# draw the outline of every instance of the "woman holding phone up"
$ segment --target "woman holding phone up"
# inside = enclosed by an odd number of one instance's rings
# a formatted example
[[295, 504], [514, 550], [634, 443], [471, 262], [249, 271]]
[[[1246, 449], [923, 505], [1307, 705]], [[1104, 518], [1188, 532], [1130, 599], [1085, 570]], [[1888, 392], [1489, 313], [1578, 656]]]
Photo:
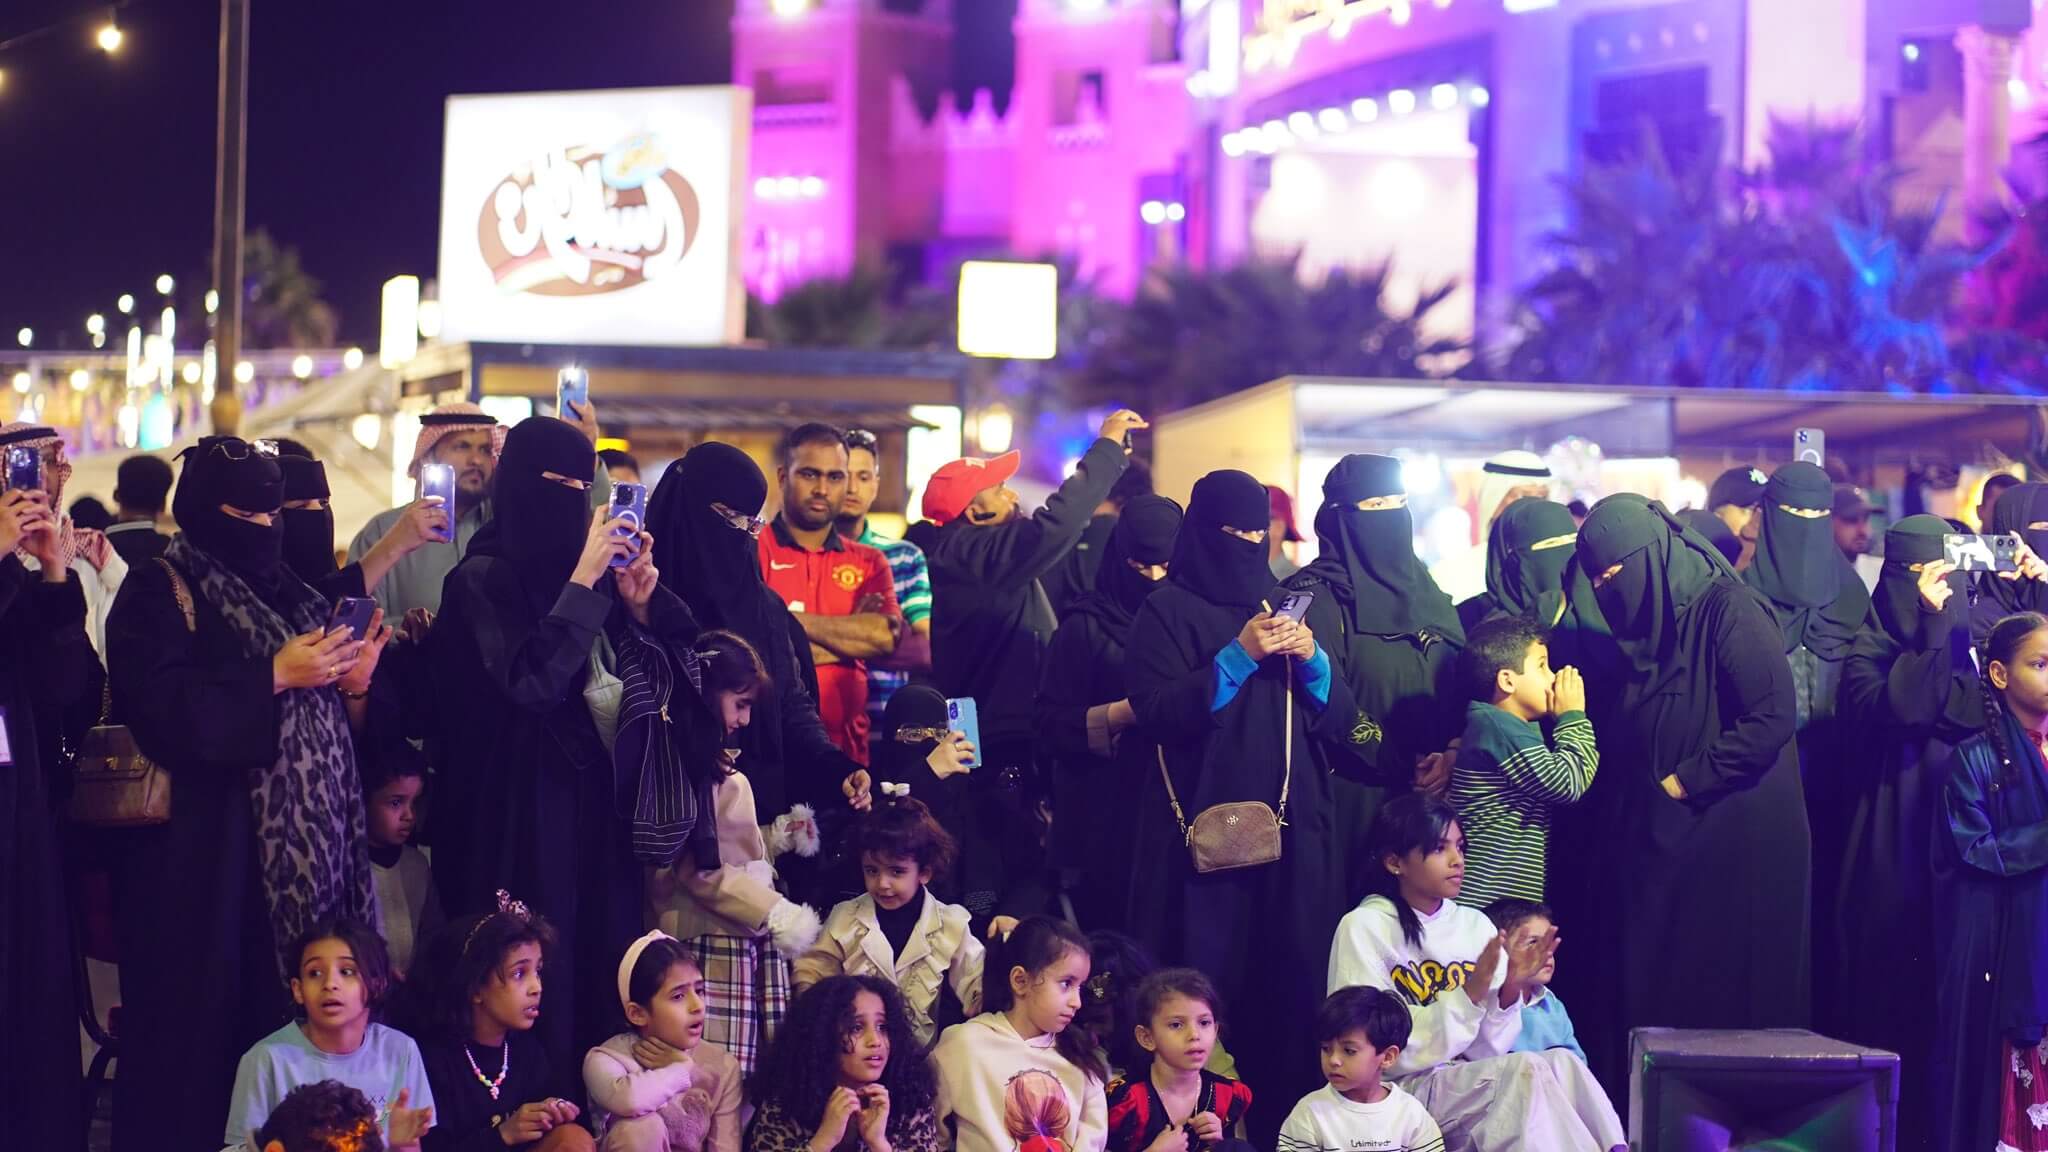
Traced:
[[128, 575], [108, 620], [108, 654], [115, 716], [128, 725], [141, 751], [172, 774], [173, 800], [168, 824], [134, 831], [116, 904], [123, 973], [123, 1068], [114, 1094], [117, 1148], [218, 1146], [240, 1052], [290, 1017], [283, 976], [297, 964], [279, 952], [311, 924], [332, 916], [377, 923], [348, 708], [365, 694], [390, 631], [375, 616], [363, 640], [347, 630], [329, 631], [330, 604], [289, 571], [283, 559], [282, 478], [272, 445], [210, 436], [185, 452], [174, 508], [181, 529], [159, 563], [139, 565]]

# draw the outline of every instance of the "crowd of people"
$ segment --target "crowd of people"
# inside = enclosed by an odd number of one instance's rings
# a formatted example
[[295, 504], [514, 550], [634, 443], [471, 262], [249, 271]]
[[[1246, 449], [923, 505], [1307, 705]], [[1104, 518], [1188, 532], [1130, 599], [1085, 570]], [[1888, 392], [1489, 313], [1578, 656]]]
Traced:
[[[787, 433], [770, 475], [736, 446], [700, 442], [647, 486], [644, 523], [612, 502], [646, 483], [631, 456], [598, 452], [590, 407], [504, 426], [472, 404], [426, 415], [410, 468], [447, 468], [455, 487], [377, 515], [340, 554], [323, 465], [300, 443], [204, 437], [178, 461], [127, 460], [103, 531], [60, 511], [69, 465], [52, 429], [8, 424], [0, 447], [39, 453], [43, 487], [0, 492], [0, 1081], [29, 1106], [13, 1125], [20, 1147], [80, 1148], [87, 1116], [75, 1051], [81, 947], [97, 938], [119, 966], [113, 1148], [684, 1150], [688, 1152], [1193, 1152], [1212, 1149], [1607, 1152], [1624, 1146], [1630, 1029], [1808, 1027], [1901, 1054], [1900, 1148], [2048, 1149], [2048, 829], [2048, 487], [2003, 476], [1985, 487], [1984, 531], [2018, 537], [2009, 571], [1957, 572], [1943, 544], [1961, 525], [1917, 514], [1889, 526], [1874, 588], [1858, 576], [1872, 505], [1813, 463], [1731, 471], [1689, 512], [1627, 493], [1567, 506], [1539, 456], [1510, 452], [1487, 463], [1478, 554], [1423, 565], [1397, 459], [1347, 455], [1324, 480], [1304, 568], [1289, 494], [1231, 469], [1201, 477], [1185, 507], [1152, 492], [1120, 410], [1041, 509], [1027, 513], [1010, 487], [1019, 456], [952, 461], [929, 478], [907, 541], [870, 522], [884, 463], [874, 435], [809, 423]], [[80, 749], [113, 725], [171, 782], [166, 809], [114, 829], [76, 805]], [[377, 606], [360, 628], [338, 613], [366, 597]]]

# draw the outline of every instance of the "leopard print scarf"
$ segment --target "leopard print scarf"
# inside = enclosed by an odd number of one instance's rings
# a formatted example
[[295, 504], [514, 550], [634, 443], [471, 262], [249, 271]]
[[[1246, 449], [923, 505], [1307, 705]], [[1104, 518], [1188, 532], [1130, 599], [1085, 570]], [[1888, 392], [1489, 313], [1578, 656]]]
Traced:
[[[250, 785], [262, 881], [281, 969], [287, 979], [295, 973], [298, 957], [286, 955], [296, 937], [322, 918], [346, 917], [381, 930], [367, 851], [365, 816], [346, 713], [337, 691], [330, 689], [292, 689], [279, 696], [279, 742], [276, 763], [252, 774]], [[216, 608], [250, 658], [268, 658], [294, 636], [325, 627], [327, 606], [323, 598], [296, 579], [285, 578], [280, 594], [288, 619], [258, 597], [236, 574], [179, 535], [166, 548], [166, 558], [189, 577], [197, 594]]]

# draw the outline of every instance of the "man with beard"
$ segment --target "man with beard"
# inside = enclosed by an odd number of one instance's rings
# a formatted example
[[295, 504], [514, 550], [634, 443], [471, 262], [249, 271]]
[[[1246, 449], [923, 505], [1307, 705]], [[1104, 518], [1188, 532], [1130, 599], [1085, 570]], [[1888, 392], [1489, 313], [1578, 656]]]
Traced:
[[809, 639], [817, 676], [819, 713], [835, 745], [861, 766], [868, 762], [867, 670], [863, 661], [893, 656], [903, 627], [888, 560], [877, 549], [843, 538], [836, 523], [848, 491], [849, 455], [843, 432], [827, 425], [810, 422], [795, 429], [785, 439], [777, 472], [781, 490], [781, 511], [758, 541], [762, 575], [769, 588], [781, 597]]
[[[455, 503], [446, 513], [455, 526], [453, 544], [436, 543], [413, 552], [395, 562], [380, 581], [371, 582], [371, 590], [390, 619], [398, 620], [414, 609], [439, 611], [443, 584], [489, 516], [488, 498], [502, 426], [476, 404], [447, 404], [423, 417], [407, 474], [417, 481], [424, 464], [446, 464], [455, 470]], [[349, 546], [347, 558], [351, 565], [363, 560], [414, 508], [408, 503], [375, 516], [359, 531]]]

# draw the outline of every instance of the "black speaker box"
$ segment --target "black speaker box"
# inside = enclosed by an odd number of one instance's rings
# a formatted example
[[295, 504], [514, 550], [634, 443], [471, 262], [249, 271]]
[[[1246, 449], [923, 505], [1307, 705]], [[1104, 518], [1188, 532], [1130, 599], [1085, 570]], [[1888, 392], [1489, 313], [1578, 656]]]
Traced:
[[1712, 1031], [1641, 1028], [1632, 1032], [1629, 1135], [1633, 1152], [1895, 1152], [1899, 1058], [1895, 1053], [1845, 1043], [1800, 1030]]

